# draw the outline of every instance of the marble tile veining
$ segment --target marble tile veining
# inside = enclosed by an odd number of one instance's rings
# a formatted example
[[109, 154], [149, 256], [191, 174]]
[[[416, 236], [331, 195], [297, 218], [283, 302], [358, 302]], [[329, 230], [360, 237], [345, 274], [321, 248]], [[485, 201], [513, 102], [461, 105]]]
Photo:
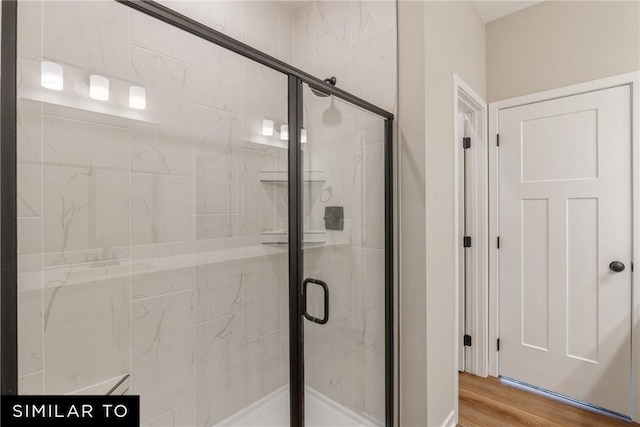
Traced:
[[43, 3], [40, 1], [25, 2], [19, 5], [18, 22], [18, 28], [17, 47], [18, 57], [34, 61], [40, 61], [42, 57], [42, 15]]
[[337, 86], [348, 91], [352, 91], [352, 60], [351, 56], [352, 34], [351, 6], [350, 2], [337, 1], [317, 2], [315, 37], [315, 54], [323, 60], [315, 62], [315, 72], [323, 78], [334, 76], [338, 79]]
[[228, 215], [222, 214], [204, 214], [200, 215], [196, 215], [196, 240], [217, 239], [234, 238], [242, 235], [242, 214], [236, 214]]
[[353, 340], [354, 336], [353, 325], [353, 314], [333, 309], [329, 323], [318, 329], [318, 358], [317, 362], [318, 390], [326, 396], [349, 408], [354, 408], [354, 353]]
[[159, 53], [188, 64], [192, 64], [194, 59], [194, 44], [195, 38], [181, 30], [170, 26], [156, 19], [140, 13], [133, 13], [131, 16], [131, 44]]
[[191, 402], [157, 418], [148, 422], [149, 423], [144, 424], [145, 427], [176, 427], [196, 425], [195, 420], [195, 406], [194, 402]]
[[[18, 255], [17, 263], [18, 273], [17, 281], [18, 286], [18, 374], [21, 378], [19, 387], [21, 391], [23, 386], [28, 389], [35, 387], [33, 374], [40, 371], [40, 380], [42, 380], [42, 371], [44, 367], [43, 328], [43, 289], [42, 256], [38, 254], [26, 255]], [[41, 245], [40, 234], [35, 240], [37, 244]], [[36, 395], [43, 392], [41, 384]], [[21, 379], [26, 376], [30, 376], [25, 379], [24, 385]], [[41, 228], [34, 227], [41, 232]]]
[[315, 8], [302, 8], [295, 13], [294, 18], [293, 64], [297, 67], [302, 69], [316, 76], [315, 69], [315, 57], [314, 53], [315, 29], [316, 22], [315, 17]]
[[243, 374], [242, 322], [240, 314], [236, 314], [200, 325], [196, 329], [196, 387], [197, 393], [196, 412], [198, 425], [212, 425], [240, 410], [243, 406], [244, 387]]
[[245, 344], [243, 350], [244, 388], [244, 406], [248, 405], [274, 391], [283, 384], [280, 373], [281, 363], [281, 355], [280, 348], [281, 336], [280, 332], [275, 332]]
[[44, 372], [40, 371], [33, 374], [19, 377], [18, 382], [18, 388], [19, 394], [24, 395], [39, 395], [44, 393], [44, 384], [43, 373]]
[[375, 248], [383, 250], [385, 245], [384, 224], [384, 175], [379, 173], [384, 167], [384, 143], [358, 145], [354, 149], [356, 160], [354, 175], [354, 211], [353, 220], [354, 244], [359, 247]]
[[279, 53], [279, 45], [278, 41], [279, 31], [279, 6], [278, 2], [268, 1], [242, 1], [242, 41], [270, 55], [277, 57]]
[[132, 266], [131, 271], [132, 299], [139, 299], [186, 290], [193, 289], [195, 277], [195, 262], [192, 242], [183, 242], [135, 246], [131, 248]]
[[55, 264], [67, 263], [66, 252], [73, 251], [104, 249], [106, 259], [110, 258], [109, 249], [129, 244], [129, 138], [127, 129], [51, 116], [44, 116], [44, 251], [55, 255]]
[[[324, 248], [320, 250], [314, 267], [317, 272], [313, 277], [323, 280], [326, 282], [330, 290], [331, 302], [331, 308], [352, 312], [353, 310], [353, 289], [354, 273], [353, 250], [351, 244], [344, 244]], [[323, 312], [320, 306], [316, 311], [319, 313]]]
[[133, 334], [132, 338], [133, 364], [132, 375], [133, 393], [141, 395], [141, 419], [143, 423], [164, 414], [171, 408], [176, 408], [194, 399], [194, 364], [195, 360], [194, 343], [193, 291], [185, 291], [137, 301], [133, 303]]
[[245, 149], [242, 156], [243, 164], [243, 187], [242, 191], [243, 203], [243, 235], [248, 236], [259, 235], [266, 231], [275, 231], [277, 221], [276, 214], [276, 186], [281, 184], [266, 184], [259, 181], [259, 177], [260, 171], [267, 170], [275, 170], [277, 159], [277, 155], [268, 152], [264, 152]]
[[[358, 76], [353, 85], [353, 93], [389, 111], [394, 111], [396, 103], [396, 60], [395, 51], [396, 35], [395, 31], [388, 31], [353, 47], [353, 53], [354, 75]], [[367, 72], [375, 67], [377, 73]], [[381, 80], [380, 75], [388, 76]]]
[[[129, 26], [130, 10], [120, 5], [116, 7], [108, 1], [76, 2], [72, 1], [45, 1], [43, 15], [43, 53], [46, 58], [53, 58], [57, 61], [69, 64], [98, 73], [116, 77], [127, 80], [129, 76]], [[68, 48], [73, 45], [73, 49]]]
[[193, 9], [194, 9], [194, 1], [174, 0], [157, 0], [157, 2], [165, 6], [178, 12], [179, 13], [188, 17], [193, 17], [194, 15]]
[[375, 1], [365, 1], [360, 1], [352, 2], [352, 9], [353, 17], [352, 17], [354, 37], [354, 43], [362, 43], [374, 38], [379, 35], [395, 29], [396, 21], [396, 2], [391, 0]]
[[222, 2], [218, 1], [214, 2], [208, 1], [195, 1], [193, 7], [194, 19], [214, 29], [238, 40], [241, 40], [241, 22], [239, 10], [235, 10]]
[[45, 392], [49, 394], [65, 394], [130, 372], [129, 358], [130, 344], [130, 320], [128, 264], [112, 265], [108, 262], [102, 262], [91, 267], [71, 265], [49, 268], [45, 272], [44, 312]]
[[242, 57], [221, 47], [198, 39], [195, 43], [196, 56], [194, 66], [195, 82], [198, 89], [195, 94], [195, 100], [197, 104], [236, 114], [240, 114], [243, 108], [241, 94]]
[[289, 64], [293, 64], [293, 11], [289, 8], [281, 5], [280, 10], [279, 40], [279, 59]]
[[18, 234], [22, 237], [18, 240], [17, 251], [19, 256], [26, 255], [34, 255], [42, 253], [42, 218], [38, 217], [32, 218], [27, 217], [25, 218], [18, 218], [17, 225]]
[[[240, 117], [235, 115], [204, 107], [195, 106], [194, 130], [196, 176], [196, 214], [224, 214], [228, 215], [241, 213], [242, 156], [240, 134], [241, 130]], [[197, 230], [202, 231], [205, 237], [213, 219], [209, 218], [201, 223], [202, 227]]]
[[192, 205], [192, 177], [176, 177], [164, 175], [138, 174], [132, 174], [132, 204], [131, 211], [132, 233], [131, 238], [134, 245], [177, 242], [191, 240], [193, 233], [192, 226], [193, 222]]
[[385, 331], [384, 316], [384, 250], [372, 249], [354, 248], [354, 271], [356, 272], [355, 285], [354, 311], [355, 345], [380, 356], [385, 356], [384, 335]]
[[43, 317], [42, 306], [43, 302], [41, 260], [41, 256], [23, 255], [18, 257], [18, 372], [20, 376], [28, 375], [40, 371], [44, 368], [44, 355], [42, 338], [43, 332]]
[[189, 65], [138, 47], [132, 47], [131, 70], [132, 68], [132, 82], [145, 88], [147, 108], [144, 112], [146, 120], [135, 120], [131, 122], [131, 166], [133, 171], [152, 173], [187, 176], [191, 176], [193, 172], [193, 140], [192, 131], [193, 109], [193, 68]]
[[244, 342], [248, 342], [280, 330], [280, 284], [283, 277], [280, 268], [280, 255], [255, 258], [244, 261], [243, 268], [243, 277], [244, 297], [243, 301], [244, 323]]
[[[245, 58], [242, 62], [242, 82], [243, 92], [242, 97], [243, 107], [243, 129], [242, 138], [245, 142], [245, 147], [255, 150], [268, 151], [274, 151], [271, 147], [279, 141], [278, 131], [280, 130], [280, 125], [286, 122], [286, 110], [282, 109], [281, 99], [287, 94], [281, 92], [286, 85], [287, 79], [285, 75]], [[268, 119], [274, 121], [274, 137], [264, 137], [263, 132], [263, 119]]]
[[[42, 215], [42, 193], [43, 189], [42, 178], [42, 107], [40, 103], [20, 98], [17, 102], [17, 175], [18, 201], [17, 212], [19, 217], [38, 217]], [[19, 71], [25, 70], [25, 66], [33, 65], [20, 59], [19, 64]]]
[[196, 323], [198, 324], [235, 314], [243, 309], [243, 284], [244, 278], [242, 261], [218, 262], [196, 266]]
[[384, 358], [362, 350], [357, 347], [354, 351], [355, 381], [355, 408], [357, 412], [363, 414], [376, 420], [382, 425], [385, 420], [385, 360]]

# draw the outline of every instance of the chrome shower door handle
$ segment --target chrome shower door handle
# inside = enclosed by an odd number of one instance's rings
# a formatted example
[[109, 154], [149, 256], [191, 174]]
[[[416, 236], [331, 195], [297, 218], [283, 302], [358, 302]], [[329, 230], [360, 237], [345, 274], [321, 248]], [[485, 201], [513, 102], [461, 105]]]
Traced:
[[[327, 323], [329, 319], [329, 290], [327, 284], [323, 281], [318, 279], [308, 278], [304, 280], [303, 284], [304, 310], [304, 315], [306, 319], [315, 323], [323, 325]], [[309, 283], [321, 286], [324, 292], [324, 313], [323, 318], [319, 319], [309, 314], [307, 310], [307, 287]]]

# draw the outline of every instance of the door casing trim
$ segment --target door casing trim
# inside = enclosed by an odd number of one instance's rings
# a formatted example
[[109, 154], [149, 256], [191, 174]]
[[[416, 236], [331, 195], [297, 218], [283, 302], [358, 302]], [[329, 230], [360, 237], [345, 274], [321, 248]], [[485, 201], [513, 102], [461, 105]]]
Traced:
[[472, 174], [473, 183], [465, 190], [473, 201], [466, 214], [473, 219], [469, 232], [472, 238], [472, 257], [475, 262], [466, 276], [472, 278], [468, 291], [466, 315], [473, 344], [467, 349], [467, 358], [469, 362], [465, 364], [465, 371], [482, 377], [487, 377], [488, 335], [487, 311], [488, 297], [488, 280], [487, 241], [488, 237], [487, 172], [487, 102], [458, 76], [454, 74], [453, 100], [454, 110], [454, 198], [456, 219], [454, 228], [456, 298], [456, 330], [458, 334], [456, 338], [456, 359], [461, 345], [460, 332], [464, 326], [460, 324], [461, 299], [463, 291], [461, 288], [462, 280], [460, 276], [461, 264], [464, 260], [462, 242], [464, 231], [460, 226], [460, 218], [463, 214], [462, 209], [462, 200], [464, 188], [464, 169], [463, 161], [464, 151], [460, 144], [461, 138], [457, 124], [457, 117], [460, 101], [476, 115], [477, 129], [472, 138], [471, 153], [476, 155], [469, 164]]
[[[497, 349], [497, 340], [499, 336], [499, 251], [497, 247], [497, 236], [499, 236], [498, 207], [498, 147], [496, 143], [498, 131], [498, 117], [500, 110], [601, 90], [628, 85], [630, 88], [631, 102], [632, 197], [633, 218], [632, 231], [633, 236], [632, 259], [634, 264], [638, 263], [638, 253], [634, 249], [640, 246], [640, 76], [640, 70], [605, 78], [495, 102], [489, 104], [489, 122], [488, 126], [489, 156], [489, 291], [488, 307], [489, 337], [488, 374], [497, 377], [499, 373], [499, 353]], [[632, 274], [632, 314], [631, 337], [632, 386], [631, 393], [632, 421], [640, 421], [640, 367], [640, 355], [640, 274]]]

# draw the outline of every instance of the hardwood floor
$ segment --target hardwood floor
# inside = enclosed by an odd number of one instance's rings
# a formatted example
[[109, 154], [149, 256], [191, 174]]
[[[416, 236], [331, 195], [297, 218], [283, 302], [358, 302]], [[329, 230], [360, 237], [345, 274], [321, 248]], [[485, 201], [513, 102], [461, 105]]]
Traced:
[[595, 411], [586, 408], [580, 405], [569, 403], [542, 395], [536, 392], [528, 391], [504, 382], [496, 378], [481, 378], [469, 374], [461, 373], [459, 377], [459, 427], [530, 427], [534, 426], [547, 427], [598, 427], [615, 426], [636, 427], [640, 425]]

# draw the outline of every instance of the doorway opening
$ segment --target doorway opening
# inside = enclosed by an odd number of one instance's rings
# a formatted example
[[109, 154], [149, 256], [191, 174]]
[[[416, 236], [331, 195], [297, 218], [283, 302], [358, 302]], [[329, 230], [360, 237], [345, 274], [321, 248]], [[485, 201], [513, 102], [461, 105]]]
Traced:
[[456, 279], [458, 294], [458, 341], [458, 370], [486, 377], [487, 346], [488, 326], [486, 311], [488, 296], [488, 275], [487, 248], [488, 234], [487, 155], [488, 151], [486, 142], [487, 104], [473, 89], [457, 76], [454, 76], [454, 112], [455, 122], [454, 139], [456, 172], [456, 205], [455, 210], [457, 217], [455, 232], [456, 246]]

